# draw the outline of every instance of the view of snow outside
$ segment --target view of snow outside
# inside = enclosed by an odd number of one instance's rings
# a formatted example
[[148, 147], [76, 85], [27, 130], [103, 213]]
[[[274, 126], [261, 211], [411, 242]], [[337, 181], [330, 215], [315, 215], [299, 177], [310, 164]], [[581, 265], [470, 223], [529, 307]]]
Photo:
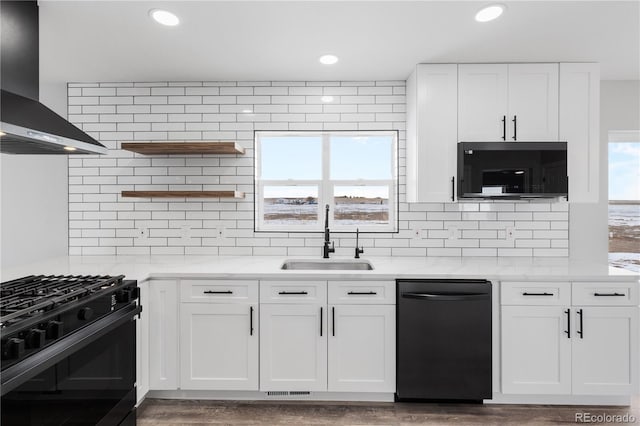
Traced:
[[609, 144], [609, 241], [609, 261], [610, 265], [634, 271], [640, 273], [640, 142], [618, 142]]
[[[393, 139], [389, 136], [384, 136], [332, 136], [329, 145], [329, 182], [334, 185], [333, 207], [330, 211], [334, 225], [348, 226], [389, 224], [389, 186], [367, 184], [366, 180], [392, 180]], [[317, 223], [324, 214], [324, 205], [318, 201], [319, 186], [313, 184], [305, 185], [304, 181], [322, 181], [322, 139], [318, 136], [276, 136], [261, 138], [261, 179], [272, 181], [283, 181], [283, 185], [265, 185], [264, 190], [263, 210], [265, 224], [274, 225], [301, 225]], [[362, 185], [343, 185], [339, 182], [364, 180]], [[300, 182], [295, 185], [286, 185], [290, 181]]]

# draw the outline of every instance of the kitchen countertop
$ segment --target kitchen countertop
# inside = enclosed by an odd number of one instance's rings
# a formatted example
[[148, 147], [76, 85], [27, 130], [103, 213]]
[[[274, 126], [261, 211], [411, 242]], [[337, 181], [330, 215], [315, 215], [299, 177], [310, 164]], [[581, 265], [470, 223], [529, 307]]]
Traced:
[[[638, 280], [640, 276], [636, 273], [610, 267], [605, 263], [573, 261], [566, 258], [531, 258], [415, 257], [366, 257], [362, 259], [370, 261], [375, 269], [371, 271], [280, 270], [283, 261], [290, 258], [267, 256], [65, 256], [22, 266], [2, 269], [0, 276], [2, 282], [32, 274], [59, 274], [124, 275], [129, 279], [145, 280], [151, 278], [168, 278], [189, 277], [263, 279], [298, 279], [305, 278], [342, 280], [372, 278], [377, 280], [403, 278], [479, 278], [495, 280], [521, 280], [550, 279], [579, 281], [605, 279], [611, 281], [618, 280], [623, 281]], [[296, 259], [324, 261], [318, 257], [295, 257]], [[353, 261], [353, 258], [333, 257], [331, 260]]]

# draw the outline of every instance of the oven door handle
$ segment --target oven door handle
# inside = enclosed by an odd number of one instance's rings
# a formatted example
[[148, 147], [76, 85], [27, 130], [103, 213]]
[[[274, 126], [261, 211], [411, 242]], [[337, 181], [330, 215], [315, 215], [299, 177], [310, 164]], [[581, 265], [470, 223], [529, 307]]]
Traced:
[[40, 351], [11, 366], [2, 372], [1, 383], [1, 395], [4, 395], [70, 355], [102, 337], [120, 325], [133, 320], [142, 310], [141, 306], [132, 304], [126, 307], [114, 312], [63, 338]]

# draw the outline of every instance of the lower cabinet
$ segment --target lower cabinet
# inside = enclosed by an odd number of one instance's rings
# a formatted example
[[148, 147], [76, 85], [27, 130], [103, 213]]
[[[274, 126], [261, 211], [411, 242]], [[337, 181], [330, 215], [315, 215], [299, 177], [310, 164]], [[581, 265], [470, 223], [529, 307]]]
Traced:
[[[501, 309], [502, 340], [502, 392], [508, 394], [630, 395], [634, 393], [638, 378], [638, 313], [636, 287], [630, 286], [620, 291], [618, 283], [602, 283], [585, 292], [586, 283], [569, 283], [556, 289], [544, 283], [531, 284], [502, 282], [503, 305]], [[549, 300], [548, 304], [554, 306], [545, 306], [544, 298]], [[587, 302], [580, 305], [570, 304], [574, 303]]]
[[257, 306], [241, 304], [182, 303], [180, 313], [180, 339], [181, 345], [180, 368], [181, 389], [233, 390], [258, 390], [258, 337]]
[[395, 392], [395, 282], [363, 282], [353, 281], [327, 282], [266, 282], [261, 282], [260, 334], [260, 390], [267, 391]]
[[329, 307], [331, 320], [328, 347], [328, 391], [369, 392], [395, 392], [395, 306], [387, 305], [338, 305]]
[[210, 280], [183, 280], [180, 284], [181, 301], [180, 308], [180, 388], [187, 390], [258, 390], [259, 336], [258, 315], [258, 281]]
[[567, 328], [567, 315], [563, 307], [551, 306], [502, 306], [502, 393], [529, 394], [571, 394], [571, 339], [564, 333]]
[[260, 389], [264, 391], [327, 391], [327, 350], [326, 307], [313, 304], [308, 305], [296, 304], [262, 304], [260, 312], [261, 339], [260, 344]]
[[637, 391], [634, 387], [637, 374], [638, 357], [636, 349], [638, 342], [638, 309], [634, 307], [602, 307], [586, 306], [573, 308], [576, 322], [576, 332], [581, 332], [573, 339], [572, 354], [573, 393], [584, 395], [624, 395], [631, 394]]
[[178, 368], [179, 362], [178, 355], [179, 351], [178, 324], [178, 301], [177, 282], [173, 280], [152, 280], [149, 284], [148, 301], [142, 300], [143, 308], [148, 311], [149, 333], [149, 390], [176, 390], [179, 386]]

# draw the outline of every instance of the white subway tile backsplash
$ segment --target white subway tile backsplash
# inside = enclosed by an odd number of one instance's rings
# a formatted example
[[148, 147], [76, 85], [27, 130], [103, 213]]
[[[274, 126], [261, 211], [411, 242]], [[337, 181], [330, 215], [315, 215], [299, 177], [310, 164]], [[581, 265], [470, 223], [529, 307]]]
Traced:
[[[315, 256], [321, 254], [322, 237], [320, 233], [280, 233], [254, 232], [253, 186], [254, 162], [254, 130], [399, 130], [399, 232], [392, 234], [372, 234], [360, 239], [367, 256], [568, 256], [568, 202], [513, 202], [406, 203], [405, 81], [204, 82], [70, 83], [68, 87], [68, 118], [110, 148], [109, 155], [69, 159], [69, 253], [88, 255], [133, 254]], [[245, 156], [193, 155], [145, 156], [118, 149], [123, 141], [177, 141], [224, 140], [235, 141], [246, 149]], [[244, 200], [218, 199], [137, 199], [121, 197], [120, 191], [134, 189], [190, 189], [199, 190], [234, 189], [247, 192]], [[333, 234], [338, 255], [351, 256], [355, 241], [352, 234]], [[149, 238], [138, 238], [139, 227], [149, 228]], [[514, 227], [514, 240], [506, 240], [506, 227]], [[449, 228], [457, 227], [457, 239], [450, 239]], [[190, 237], [184, 237], [183, 226], [190, 226]], [[334, 97], [332, 102], [322, 102], [325, 95]], [[421, 237], [413, 237], [416, 229]], [[224, 237], [217, 235], [222, 228]]]

